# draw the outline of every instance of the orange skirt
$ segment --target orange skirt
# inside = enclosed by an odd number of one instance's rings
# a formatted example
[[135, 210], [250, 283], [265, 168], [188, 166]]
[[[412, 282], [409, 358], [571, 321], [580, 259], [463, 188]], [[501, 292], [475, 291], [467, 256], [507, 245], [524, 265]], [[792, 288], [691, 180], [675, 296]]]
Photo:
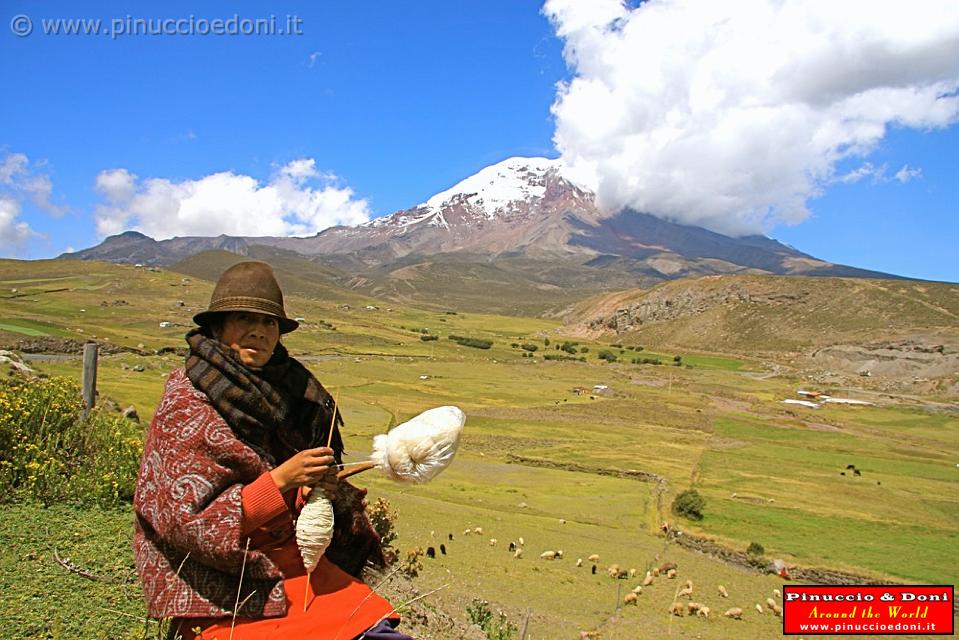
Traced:
[[[232, 618], [181, 618], [173, 621], [174, 629], [178, 623], [183, 640], [267, 640], [350, 640], [387, 618], [399, 619], [391, 605], [364, 583], [344, 572], [322, 556], [310, 578], [311, 591], [305, 613], [303, 604], [306, 597], [306, 573], [295, 541], [291, 538], [287, 543], [273, 549], [263, 549], [279, 566], [285, 577], [284, 582], [287, 598], [287, 615], [274, 618], [236, 618], [234, 626]], [[193, 632], [194, 628], [199, 628], [199, 633]]]

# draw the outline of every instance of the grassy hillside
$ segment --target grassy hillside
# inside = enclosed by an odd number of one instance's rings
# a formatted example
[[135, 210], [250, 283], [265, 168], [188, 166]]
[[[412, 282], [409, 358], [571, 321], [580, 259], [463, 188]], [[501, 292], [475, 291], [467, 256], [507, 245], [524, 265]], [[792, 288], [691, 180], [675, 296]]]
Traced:
[[959, 327], [959, 285], [915, 281], [742, 275], [738, 276], [712, 276], [668, 282], [649, 289], [635, 289], [593, 297], [572, 307], [564, 318], [574, 333], [623, 341], [628, 344], [666, 344], [731, 353], [778, 353], [849, 341], [860, 342], [908, 333], [920, 328], [953, 330]]
[[[346, 419], [345, 440], [350, 459], [367, 456], [373, 436], [429, 407], [453, 403], [470, 416], [455, 465], [429, 485], [401, 488], [370, 472], [355, 478], [374, 498], [387, 497], [398, 510], [399, 549], [447, 545], [413, 582], [421, 593], [449, 584], [426, 600], [425, 615], [441, 611], [463, 620], [471, 598], [487, 599], [519, 627], [528, 616], [531, 637], [575, 637], [580, 630], [599, 630], [604, 638], [675, 637], [781, 637], [781, 620], [753, 609], [781, 582], [676, 546], [657, 534], [663, 518], [689, 533], [709, 537], [740, 551], [753, 541], [764, 544], [768, 557], [910, 583], [953, 584], [959, 574], [959, 483], [954, 452], [959, 451], [959, 416], [919, 402], [880, 396], [880, 406], [808, 409], [780, 404], [805, 381], [769, 373], [758, 359], [687, 352], [639, 353], [594, 340], [580, 340], [587, 361], [546, 361], [543, 354], [561, 355], [557, 321], [427, 310], [342, 294], [331, 287], [326, 298], [289, 294], [286, 308], [307, 321], [284, 341], [338, 397]], [[213, 284], [181, 273], [90, 263], [0, 261], [1, 337], [8, 342], [29, 338], [22, 330], [109, 341], [141, 349], [100, 358], [100, 397], [136, 405], [142, 417], [152, 414], [168, 372], [180, 363], [176, 355], [143, 355], [162, 346], [181, 347], [186, 326], [159, 329], [159, 319], [183, 323], [206, 304]], [[143, 607], [129, 578], [129, 512], [103, 513], [0, 505], [0, 573], [4, 592], [18, 613], [0, 623], [0, 637], [101, 637], [77, 632], [102, 624], [103, 637], [141, 637]], [[687, 577], [696, 583], [696, 598], [716, 611], [737, 605], [747, 611], [745, 620], [674, 618], [666, 610]], [[623, 594], [637, 584], [647, 568], [668, 560], [679, 563], [679, 581], [660, 580], [643, 592], [637, 607], [617, 608]], [[691, 486], [706, 498], [705, 519], [695, 523], [669, 514], [671, 498]], [[62, 569], [51, 560], [53, 547], [94, 572], [116, 577], [118, 583], [88, 591], [89, 581]], [[904, 301], [904, 313], [947, 318], [955, 309], [932, 284], [926, 305]], [[32, 363], [45, 373], [79, 377], [79, 359]], [[640, 355], [671, 361], [678, 354], [690, 366], [634, 365], [624, 359]], [[448, 339], [450, 334], [493, 340], [489, 351], [463, 347]], [[639, 577], [618, 582], [603, 574], [611, 563], [638, 570]], [[597, 575], [574, 564], [593, 553], [601, 555]], [[632, 469], [658, 475], [662, 483], [643, 482], [621, 473]], [[505, 547], [523, 536], [524, 557], [515, 560]], [[540, 552], [564, 549], [564, 560], [539, 560]], [[596, 358], [603, 348], [620, 357], [614, 364]], [[511, 344], [537, 344], [532, 358]], [[518, 463], [509, 454], [542, 461], [546, 466]], [[849, 463], [861, 470], [861, 476], [842, 475]], [[857, 397], [857, 388], [825, 390]], [[434, 626], [430, 638], [454, 638]], [[730, 599], [719, 598], [717, 584], [728, 587]], [[422, 341], [423, 330], [440, 339]], [[481, 526], [483, 535], [462, 535]]]

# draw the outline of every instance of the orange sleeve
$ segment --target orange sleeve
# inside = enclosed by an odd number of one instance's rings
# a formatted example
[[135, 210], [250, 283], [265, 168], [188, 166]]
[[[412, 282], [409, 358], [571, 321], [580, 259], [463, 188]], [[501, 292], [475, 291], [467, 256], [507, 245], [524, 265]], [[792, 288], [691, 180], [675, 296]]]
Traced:
[[243, 487], [241, 494], [243, 516], [241, 526], [241, 536], [246, 536], [275, 518], [289, 512], [288, 505], [269, 472], [264, 472], [253, 482]]

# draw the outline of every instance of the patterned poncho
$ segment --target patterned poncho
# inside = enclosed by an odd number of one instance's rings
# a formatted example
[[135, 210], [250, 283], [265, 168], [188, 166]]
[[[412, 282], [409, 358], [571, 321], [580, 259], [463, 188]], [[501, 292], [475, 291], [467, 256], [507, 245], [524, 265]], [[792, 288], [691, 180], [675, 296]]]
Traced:
[[[182, 368], [171, 373], [147, 437], [134, 500], [135, 515], [134, 554], [150, 617], [211, 617], [232, 615], [239, 591], [239, 616], [256, 617], [280, 616], [286, 614], [286, 599], [280, 569], [263, 553], [253, 548], [245, 552], [247, 540], [241, 536], [243, 487], [270, 470], [275, 462], [241, 440], [212, 404], [209, 397], [195, 387]], [[368, 562], [380, 564], [383, 560], [378, 538], [363, 510], [365, 492], [341, 481], [334, 504], [337, 527], [327, 557], [347, 572], [357, 576]], [[277, 536], [293, 535], [292, 513], [288, 522], [277, 524]]]

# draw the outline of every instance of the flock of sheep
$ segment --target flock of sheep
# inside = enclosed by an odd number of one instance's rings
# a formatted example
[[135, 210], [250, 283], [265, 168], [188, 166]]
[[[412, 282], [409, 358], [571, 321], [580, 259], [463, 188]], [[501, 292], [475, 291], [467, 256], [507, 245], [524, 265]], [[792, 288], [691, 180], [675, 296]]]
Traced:
[[[713, 610], [704, 603], [693, 600], [694, 587], [692, 579], [687, 579], [684, 585], [676, 590], [673, 602], [667, 613], [678, 616], [696, 616], [708, 620]], [[633, 605], [637, 606], [644, 589], [648, 589], [654, 585], [658, 578], [670, 580], [678, 578], [678, 565], [672, 562], [665, 563], [647, 572], [642, 581], [623, 597], [623, 606]], [[778, 617], [782, 617], [781, 596], [780, 589], [773, 589], [771, 596], [766, 598], [764, 607], [759, 602], [754, 605], [759, 614], [771, 612]], [[612, 579], [625, 579], [635, 577], [637, 572], [635, 568], [626, 569], [612, 563], [605, 572]], [[509, 543], [508, 548], [514, 559], [522, 558], [525, 541], [522, 536]], [[564, 550], [544, 550], [538, 557], [543, 560], [561, 560], [564, 556]], [[744, 609], [738, 606], [725, 609], [723, 616], [733, 619], [742, 620]], [[464, 529], [462, 536], [485, 536], [482, 527]], [[585, 560], [593, 565], [591, 571], [595, 576], [600, 558], [599, 554], [591, 554]], [[726, 587], [721, 584], [717, 586], [718, 597], [729, 598], [729, 593]], [[426, 553], [429, 558], [435, 557], [435, 550], [430, 546]], [[494, 548], [498, 543], [497, 538], [489, 538], [489, 545]], [[582, 567], [584, 563], [583, 558], [577, 558], [575, 567]], [[451, 541], [455, 538], [450, 532], [447, 537]], [[435, 537], [435, 531], [430, 531], [431, 537]]]

